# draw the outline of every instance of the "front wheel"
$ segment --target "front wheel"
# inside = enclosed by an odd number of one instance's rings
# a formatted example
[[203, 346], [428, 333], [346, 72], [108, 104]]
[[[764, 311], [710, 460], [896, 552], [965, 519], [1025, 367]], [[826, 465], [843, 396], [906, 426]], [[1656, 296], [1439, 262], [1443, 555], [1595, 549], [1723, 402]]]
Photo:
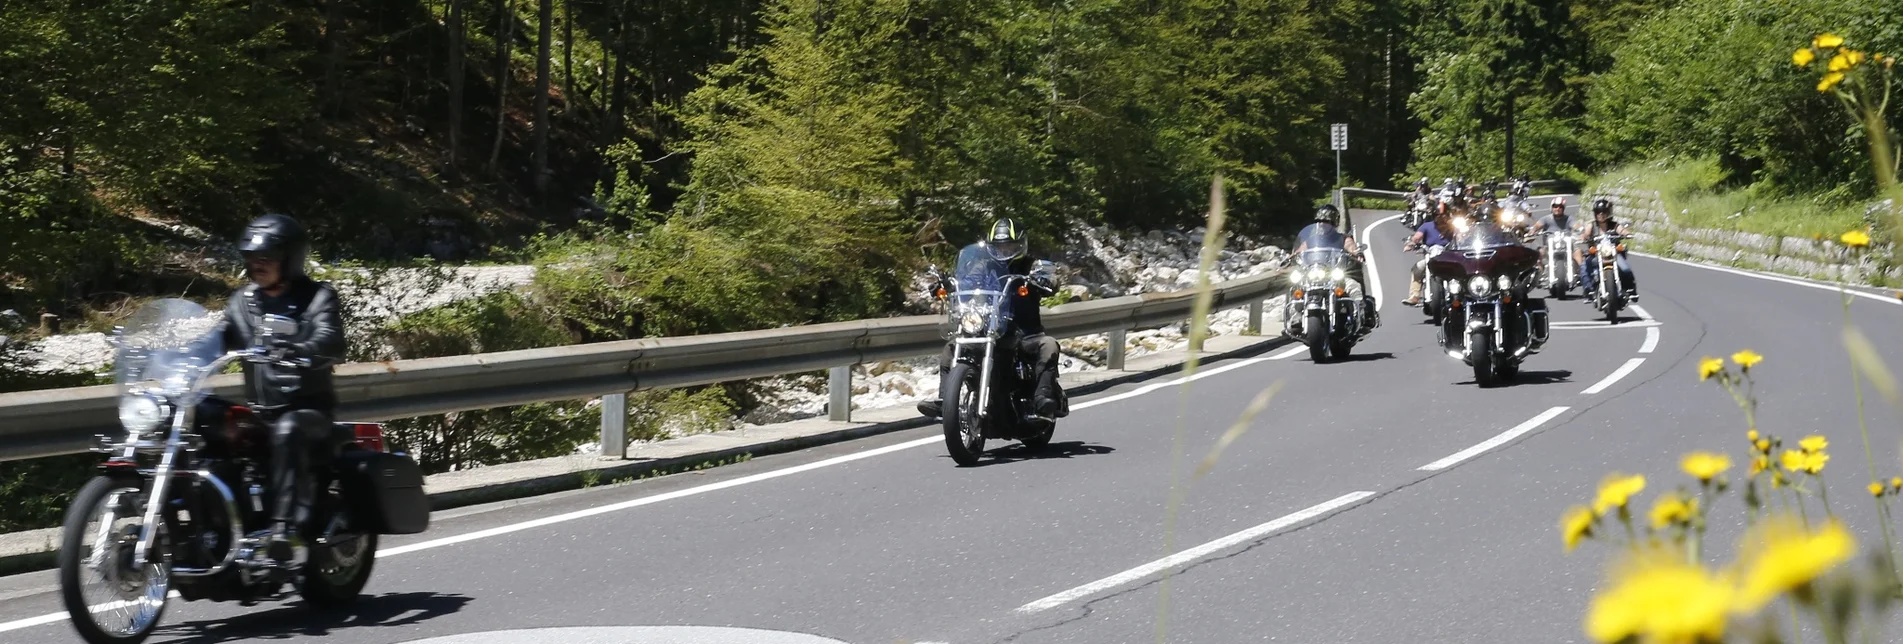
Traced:
[[61, 600], [74, 626], [84, 640], [92, 644], [135, 644], [148, 638], [162, 617], [170, 588], [169, 567], [163, 563], [164, 536], [162, 532], [148, 563], [135, 569], [132, 564], [134, 549], [139, 539], [145, 504], [141, 481], [103, 476], [90, 480], [77, 493], [65, 516], [57, 559]]
[[959, 466], [971, 466], [977, 463], [983, 451], [984, 439], [980, 422], [978, 404], [979, 382], [970, 364], [957, 364], [945, 373], [941, 387], [941, 398], [945, 407], [942, 411], [944, 439], [950, 455]]
[[1481, 330], [1472, 332], [1470, 339], [1471, 360], [1475, 381], [1482, 388], [1493, 387], [1497, 380], [1497, 373], [1494, 366], [1493, 343], [1493, 337], [1490, 330]]
[[1324, 362], [1329, 358], [1330, 340], [1330, 329], [1325, 315], [1317, 314], [1310, 314], [1305, 325], [1305, 343], [1307, 344], [1312, 361], [1317, 363]]

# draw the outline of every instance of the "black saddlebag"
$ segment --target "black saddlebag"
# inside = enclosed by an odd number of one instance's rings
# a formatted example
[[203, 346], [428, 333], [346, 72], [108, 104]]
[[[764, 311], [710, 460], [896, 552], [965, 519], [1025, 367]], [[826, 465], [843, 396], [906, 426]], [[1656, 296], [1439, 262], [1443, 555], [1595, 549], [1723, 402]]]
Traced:
[[430, 505], [423, 488], [423, 475], [417, 463], [405, 454], [365, 451], [349, 451], [338, 456], [336, 469], [358, 525], [380, 534], [414, 534], [426, 531], [429, 521]]

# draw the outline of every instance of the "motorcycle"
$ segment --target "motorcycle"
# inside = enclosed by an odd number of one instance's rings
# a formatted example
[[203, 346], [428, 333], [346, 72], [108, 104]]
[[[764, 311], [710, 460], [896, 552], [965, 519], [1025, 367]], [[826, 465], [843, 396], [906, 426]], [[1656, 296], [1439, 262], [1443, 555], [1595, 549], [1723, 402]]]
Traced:
[[1473, 225], [1448, 251], [1430, 260], [1427, 271], [1434, 279], [1443, 281], [1450, 295], [1449, 310], [1438, 332], [1442, 348], [1451, 356], [1471, 365], [1477, 385], [1488, 388], [1517, 374], [1523, 359], [1539, 351], [1548, 338], [1549, 324], [1545, 301], [1529, 295], [1539, 254], [1491, 222], [1483, 220]]
[[152, 634], [174, 592], [183, 600], [239, 601], [245, 604], [278, 597], [287, 582], [313, 607], [341, 607], [355, 601], [374, 568], [378, 534], [415, 534], [428, 528], [429, 510], [418, 465], [404, 454], [385, 452], [380, 424], [335, 423], [326, 439], [335, 457], [310, 469], [315, 495], [307, 548], [295, 561], [275, 562], [267, 554], [270, 499], [265, 494], [271, 430], [253, 409], [213, 396], [207, 381], [235, 362], [308, 367], [308, 361], [275, 359], [265, 348], [272, 338], [295, 335], [296, 321], [272, 314], [259, 323], [260, 346], [222, 353], [222, 321], [188, 300], [166, 299], [149, 303], [113, 336], [122, 435], [96, 435], [91, 451], [105, 455], [98, 474], [79, 490], [65, 515], [56, 562], [61, 601], [83, 639], [92, 644], [137, 644]]
[[1373, 314], [1365, 309], [1365, 299], [1350, 296], [1346, 286], [1347, 268], [1353, 260], [1349, 253], [1337, 246], [1304, 249], [1298, 257], [1296, 270], [1290, 274], [1291, 288], [1285, 311], [1285, 335], [1305, 344], [1313, 361], [1319, 363], [1330, 359], [1347, 357], [1355, 344], [1374, 330]]
[[[986, 439], [1016, 440], [1033, 451], [1045, 448], [1054, 436], [1055, 422], [1031, 416], [1036, 385], [1035, 365], [1018, 355], [1020, 336], [1013, 323], [1013, 294], [1029, 294], [1025, 276], [1010, 274], [1006, 262], [994, 256], [985, 244], [973, 244], [961, 250], [952, 276], [942, 278], [948, 298], [949, 340], [953, 345], [953, 359], [941, 376], [942, 421], [945, 442], [952, 459], [962, 467], [976, 464], [983, 452]], [[1057, 417], [1068, 415], [1068, 398], [1059, 386]], [[1055, 266], [1041, 260], [1033, 270], [1048, 275]]]
[[1596, 235], [1594, 243], [1594, 270], [1599, 271], [1592, 303], [1595, 308], [1604, 314], [1609, 324], [1617, 324], [1618, 313], [1628, 305], [1626, 297], [1627, 288], [1617, 269], [1617, 258], [1626, 251], [1625, 242], [1626, 236], [1608, 233]]
[[1542, 269], [1542, 281], [1553, 299], [1560, 299], [1574, 288], [1578, 279], [1578, 267], [1575, 262], [1574, 257], [1578, 241], [1569, 231], [1547, 231], [1540, 234], [1543, 238]]

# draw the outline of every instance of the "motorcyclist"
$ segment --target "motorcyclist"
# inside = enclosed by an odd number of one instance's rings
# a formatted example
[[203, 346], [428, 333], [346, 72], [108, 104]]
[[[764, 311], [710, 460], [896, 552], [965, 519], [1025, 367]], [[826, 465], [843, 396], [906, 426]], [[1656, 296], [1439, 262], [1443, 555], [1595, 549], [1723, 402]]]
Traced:
[[[238, 241], [250, 283], [233, 294], [226, 309], [223, 343], [226, 350], [261, 348], [270, 351], [271, 363], [244, 362], [247, 404], [272, 428], [269, 484], [273, 525], [269, 530], [269, 555], [277, 562], [290, 562], [303, 547], [299, 534], [309, 534], [314, 492], [310, 472], [315, 461], [329, 458], [327, 439], [336, 402], [331, 365], [342, 360], [346, 347], [335, 289], [304, 274], [309, 245], [305, 228], [295, 220], [282, 214], [268, 214], [251, 221]], [[286, 316], [296, 322], [296, 332], [286, 337], [272, 337], [262, 331], [266, 315]]]
[[1567, 203], [1564, 197], [1555, 197], [1551, 203], [1551, 213], [1540, 218], [1533, 226], [1531, 232], [1535, 235], [1546, 232], [1571, 232], [1575, 230], [1575, 223], [1566, 212]]
[[[1451, 208], [1442, 205], [1432, 220], [1421, 225], [1404, 246], [1404, 251], [1433, 246], [1450, 246], [1458, 233], [1453, 222], [1454, 215]], [[1425, 283], [1425, 277], [1428, 258], [1424, 257], [1411, 268], [1410, 297], [1402, 302], [1410, 307], [1421, 304]]]
[[1432, 195], [1430, 191], [1429, 181], [1427, 177], [1423, 176], [1413, 184], [1413, 192], [1408, 194], [1406, 198], [1407, 204], [1410, 208], [1427, 208], [1426, 203], [1431, 199]]
[[[1060, 404], [1062, 395], [1057, 382], [1059, 346], [1055, 339], [1044, 333], [1039, 306], [1043, 298], [1055, 293], [1055, 287], [1049, 275], [1034, 270], [1036, 262], [1028, 253], [1028, 242], [1024, 230], [1012, 218], [1001, 218], [994, 222], [984, 243], [994, 257], [1006, 263], [1006, 269], [1010, 274], [1023, 276], [1026, 290], [1012, 294], [1012, 323], [1019, 332], [1019, 355], [1024, 359], [1033, 361], [1037, 381], [1033, 401], [1032, 416], [1049, 423], [1066, 412]], [[922, 415], [933, 418], [942, 417], [942, 400], [920, 401], [917, 407]], [[939, 360], [939, 373], [943, 374], [954, 360], [953, 347], [948, 343]]]
[[[1609, 199], [1599, 198], [1592, 203], [1593, 221], [1587, 223], [1582, 229], [1580, 249], [1576, 254], [1581, 272], [1581, 283], [1588, 297], [1596, 297], [1596, 281], [1598, 277], [1598, 264], [1594, 263], [1589, 266], [1584, 255], [1592, 249], [1596, 237], [1608, 233], [1624, 236], [1629, 234], [1628, 226], [1613, 219], [1613, 207]], [[1615, 265], [1626, 290], [1626, 300], [1633, 303], [1639, 300], [1635, 279], [1624, 252], [1620, 250], [1615, 257]]]
[[1324, 204], [1315, 211], [1313, 223], [1303, 228], [1297, 235], [1299, 242], [1294, 254], [1298, 257], [1307, 249], [1325, 247], [1340, 248], [1348, 253], [1351, 259], [1344, 268], [1347, 280], [1345, 287], [1351, 297], [1361, 297], [1371, 327], [1378, 326], [1378, 313], [1371, 293], [1366, 293], [1364, 271], [1365, 262], [1361, 248], [1350, 231], [1341, 231], [1341, 215], [1339, 209], [1332, 204]]

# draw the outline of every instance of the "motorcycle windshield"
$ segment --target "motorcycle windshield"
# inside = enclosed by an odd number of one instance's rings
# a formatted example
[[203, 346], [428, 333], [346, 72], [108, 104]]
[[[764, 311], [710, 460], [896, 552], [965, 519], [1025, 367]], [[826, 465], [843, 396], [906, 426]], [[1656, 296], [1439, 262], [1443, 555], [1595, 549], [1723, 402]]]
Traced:
[[1345, 249], [1346, 235], [1333, 225], [1321, 223], [1315, 223], [1303, 228], [1297, 235], [1298, 246], [1304, 246], [1308, 249]]
[[146, 304], [118, 331], [114, 366], [115, 382], [122, 396], [130, 394], [153, 394], [168, 398], [180, 397], [193, 393], [192, 388], [203, 369], [222, 355], [222, 317], [211, 313], [198, 304], [180, 299], [163, 299]]
[[1454, 242], [1453, 249], [1460, 250], [1479, 250], [1520, 244], [1518, 238], [1504, 231], [1495, 221], [1483, 219], [1473, 224], [1463, 231]]
[[[1005, 278], [1010, 274], [1006, 263], [995, 257], [989, 248], [982, 244], [972, 244], [961, 250], [954, 271], [955, 287], [949, 298], [951, 305], [948, 310], [954, 324], [960, 324], [970, 314], [979, 315], [987, 328], [995, 327], [989, 317], [1001, 314], [1008, 315], [1004, 287]], [[965, 328], [964, 332], [973, 333], [976, 329]]]
[[1310, 247], [1302, 252], [1297, 258], [1297, 264], [1304, 268], [1313, 268], [1317, 267], [1328, 268], [1345, 265], [1349, 254], [1343, 249], [1338, 247], [1334, 248], [1325, 247], [1321, 248]]

